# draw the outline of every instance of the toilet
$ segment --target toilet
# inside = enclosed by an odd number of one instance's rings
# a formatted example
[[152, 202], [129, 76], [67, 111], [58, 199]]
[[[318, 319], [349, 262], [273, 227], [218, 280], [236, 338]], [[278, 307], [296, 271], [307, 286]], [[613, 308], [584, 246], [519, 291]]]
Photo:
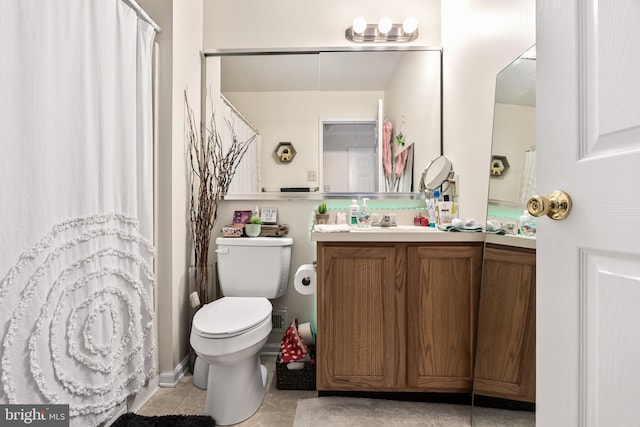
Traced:
[[238, 423], [250, 417], [258, 410], [266, 393], [267, 369], [260, 362], [259, 354], [271, 331], [272, 306], [269, 300], [282, 296], [287, 290], [293, 239], [285, 237], [257, 237], [253, 238], [216, 238], [216, 245], [218, 276], [222, 297], [204, 306], [194, 314], [190, 342], [199, 359], [203, 360], [208, 366], [207, 390], [204, 413], [213, 417], [217, 425], [229, 425]]

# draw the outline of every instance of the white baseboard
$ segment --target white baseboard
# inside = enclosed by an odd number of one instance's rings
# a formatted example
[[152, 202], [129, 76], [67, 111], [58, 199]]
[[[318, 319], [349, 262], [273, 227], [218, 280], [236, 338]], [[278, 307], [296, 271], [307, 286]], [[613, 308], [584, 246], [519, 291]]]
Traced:
[[189, 364], [189, 356], [187, 355], [178, 365], [174, 370], [170, 371], [161, 372], [159, 378], [159, 387], [166, 387], [173, 388], [177, 385], [188, 370]]

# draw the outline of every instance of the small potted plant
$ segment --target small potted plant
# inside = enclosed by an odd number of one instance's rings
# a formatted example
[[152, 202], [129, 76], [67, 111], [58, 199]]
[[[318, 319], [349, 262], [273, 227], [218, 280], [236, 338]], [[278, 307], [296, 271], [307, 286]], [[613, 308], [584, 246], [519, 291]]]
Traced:
[[327, 223], [329, 218], [329, 214], [327, 212], [327, 207], [326, 202], [322, 201], [324, 202], [320, 203], [317, 209], [316, 218], [316, 223], [319, 224], [325, 224]]
[[247, 236], [252, 237], [256, 237], [260, 235], [261, 231], [262, 220], [259, 215], [254, 215], [250, 217], [249, 222], [245, 226], [245, 232]]

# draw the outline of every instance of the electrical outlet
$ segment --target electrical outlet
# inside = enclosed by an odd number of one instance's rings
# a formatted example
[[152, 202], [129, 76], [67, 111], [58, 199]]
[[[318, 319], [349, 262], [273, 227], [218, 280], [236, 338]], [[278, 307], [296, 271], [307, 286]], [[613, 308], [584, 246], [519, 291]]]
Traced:
[[310, 181], [317, 181], [317, 172], [314, 170], [309, 170], [307, 173], [307, 180]]

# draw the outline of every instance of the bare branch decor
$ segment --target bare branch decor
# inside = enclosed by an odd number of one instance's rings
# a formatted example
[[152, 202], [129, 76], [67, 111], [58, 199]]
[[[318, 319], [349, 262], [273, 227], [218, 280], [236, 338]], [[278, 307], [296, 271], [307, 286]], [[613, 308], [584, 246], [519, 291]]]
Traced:
[[194, 254], [194, 265], [201, 273], [196, 275], [196, 287], [201, 305], [210, 302], [210, 298], [208, 290], [208, 257], [212, 231], [217, 219], [217, 209], [220, 198], [226, 194], [233, 177], [240, 162], [256, 135], [243, 142], [238, 141], [232, 125], [225, 119], [226, 124], [230, 130], [231, 140], [229, 144], [224, 144], [216, 127], [214, 112], [210, 116], [208, 125], [203, 126], [202, 131], [198, 128], [194, 113], [189, 105], [186, 89], [184, 93], [187, 125], [186, 129], [187, 145], [191, 168], [191, 179], [190, 220]]

